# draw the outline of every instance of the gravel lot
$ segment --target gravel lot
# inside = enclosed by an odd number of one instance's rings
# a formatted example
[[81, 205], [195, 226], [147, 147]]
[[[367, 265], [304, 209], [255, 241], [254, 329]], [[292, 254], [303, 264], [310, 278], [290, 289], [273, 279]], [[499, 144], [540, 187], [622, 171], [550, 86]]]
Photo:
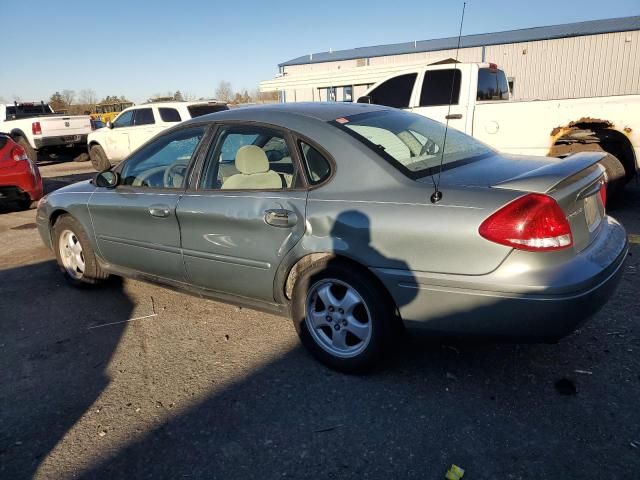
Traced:
[[[361, 378], [328, 371], [302, 351], [289, 320], [201, 299], [131, 280], [115, 281], [96, 289], [76, 290], [67, 286], [34, 227], [35, 211], [0, 213], [0, 318], [0, 477], [8, 479], [121, 478], [396, 478], [441, 479], [452, 462], [467, 470], [464, 479], [640, 479], [640, 245], [633, 243], [620, 287], [608, 305], [580, 331], [556, 345], [439, 344], [423, 339], [408, 340], [377, 372]], [[58, 163], [51, 161], [41, 167], [47, 191], [88, 176], [92, 170], [88, 163]], [[640, 186], [628, 188], [624, 207], [613, 211], [631, 234], [640, 234]]]

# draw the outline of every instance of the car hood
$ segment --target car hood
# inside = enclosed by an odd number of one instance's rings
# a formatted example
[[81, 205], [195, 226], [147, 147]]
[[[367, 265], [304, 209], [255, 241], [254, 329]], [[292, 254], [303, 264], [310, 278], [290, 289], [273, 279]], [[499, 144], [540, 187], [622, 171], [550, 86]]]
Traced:
[[[460, 186], [487, 187], [543, 193], [548, 191], [565, 179], [587, 168], [600, 160], [605, 155], [600, 152], [581, 152], [562, 159], [549, 157], [498, 154], [444, 171], [441, 177], [441, 186]], [[431, 177], [426, 177], [418, 181], [431, 184]]]

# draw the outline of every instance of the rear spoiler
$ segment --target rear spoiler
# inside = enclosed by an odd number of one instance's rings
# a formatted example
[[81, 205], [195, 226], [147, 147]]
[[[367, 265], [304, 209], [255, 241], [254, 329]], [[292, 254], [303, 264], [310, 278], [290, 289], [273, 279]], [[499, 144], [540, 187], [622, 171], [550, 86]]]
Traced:
[[579, 152], [560, 159], [554, 159], [553, 162], [531, 171], [527, 172], [493, 185], [492, 188], [497, 188], [509, 190], [525, 190], [540, 193], [545, 193], [559, 186], [563, 181], [596, 164], [606, 156], [607, 152]]

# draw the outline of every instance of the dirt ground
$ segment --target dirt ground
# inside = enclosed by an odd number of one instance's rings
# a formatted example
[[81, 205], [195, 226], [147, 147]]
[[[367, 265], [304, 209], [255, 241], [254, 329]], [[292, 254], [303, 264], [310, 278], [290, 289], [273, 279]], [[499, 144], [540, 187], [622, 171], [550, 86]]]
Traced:
[[[361, 377], [338, 374], [315, 362], [299, 345], [292, 324], [286, 319], [189, 296], [136, 281], [115, 279], [100, 288], [78, 290], [68, 287], [36, 233], [34, 211], [0, 213], [0, 447], [0, 479], [124, 478], [301, 478], [442, 479], [451, 463], [466, 469], [465, 479], [640, 479], [640, 237], [635, 237], [618, 292], [599, 314], [573, 335], [555, 345], [443, 344], [421, 338], [409, 340], [377, 372]], [[41, 164], [47, 191], [92, 175], [90, 163], [60, 163], [53, 159]], [[624, 206], [612, 212], [633, 236], [640, 234], [640, 187], [633, 185], [626, 191]]]

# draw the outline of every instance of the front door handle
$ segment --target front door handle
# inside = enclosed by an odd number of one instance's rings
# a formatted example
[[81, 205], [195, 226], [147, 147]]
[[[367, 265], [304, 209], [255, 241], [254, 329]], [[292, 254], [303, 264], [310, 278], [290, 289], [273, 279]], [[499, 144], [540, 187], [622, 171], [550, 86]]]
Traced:
[[151, 216], [158, 217], [168, 217], [170, 213], [170, 209], [169, 206], [160, 204], [154, 204], [156, 205], [151, 205], [149, 208], [149, 212]]
[[286, 228], [294, 226], [297, 222], [297, 216], [295, 212], [284, 209], [269, 209], [265, 211], [264, 219], [267, 224], [277, 227]]
[[445, 119], [451, 120], [454, 119], [462, 119], [462, 114], [449, 114], [445, 116]]

